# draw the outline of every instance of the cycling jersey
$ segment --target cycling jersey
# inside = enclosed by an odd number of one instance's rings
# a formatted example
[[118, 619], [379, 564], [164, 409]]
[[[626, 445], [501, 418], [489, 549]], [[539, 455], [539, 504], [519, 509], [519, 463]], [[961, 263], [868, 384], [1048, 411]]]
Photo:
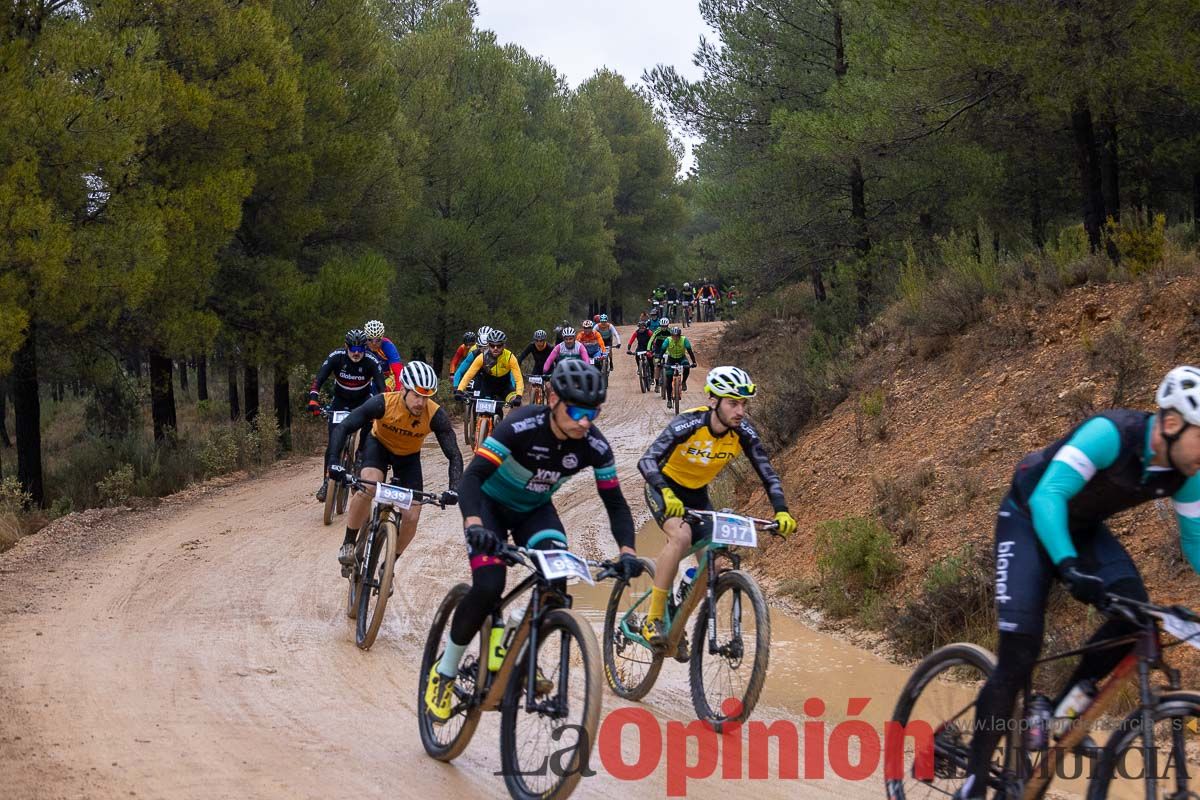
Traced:
[[632, 336], [630, 348], [636, 352], [640, 352], [648, 350], [653, 333], [647, 329], [638, 329]]
[[674, 286], [666, 290], [666, 298], [668, 302], [677, 302], [679, 296], [679, 292]]
[[[473, 348], [459, 365], [452, 378], [452, 386], [457, 387], [465, 374], [474, 364], [477, 359], [481, 357], [482, 351], [477, 348]], [[509, 391], [515, 390], [515, 378], [513, 373], [509, 372], [508, 376], [509, 382]], [[497, 387], [495, 393], [501, 393]]]
[[517, 358], [518, 364], [524, 364], [527, 357], [532, 356], [533, 368], [529, 374], [534, 375], [539, 375], [543, 374], [542, 370], [546, 360], [551, 353], [552, 347], [548, 342], [543, 342], [539, 349], [537, 342], [531, 341]]
[[653, 353], [657, 355], [662, 353], [665, 343], [669, 336], [665, 327], [661, 327], [653, 331], [648, 343], [648, 349]]
[[330, 353], [322, 364], [310, 388], [310, 392], [319, 392], [326, 380], [332, 376], [334, 380], [334, 397], [356, 405], [375, 393], [384, 393], [385, 387], [381, 364], [371, 353], [366, 352], [358, 362], [352, 360], [345, 348], [340, 348]]
[[586, 348], [577, 340], [573, 348], [569, 348], [563, 343], [557, 344], [551, 352], [544, 365], [543, 374], [549, 374], [552, 372], [554, 363], [558, 360], [566, 360], [574, 358], [580, 359], [590, 364], [592, 360], [589, 355]]
[[456, 372], [458, 367], [468, 355], [476, 349], [474, 345], [469, 346], [465, 344], [460, 344], [456, 350], [450, 362], [450, 369], [451, 373]]
[[615, 345], [617, 347], [621, 347], [621, 341], [617, 327], [609, 323], [599, 323], [595, 329], [599, 334], [602, 340], [607, 347], [611, 347]]
[[677, 360], [682, 359], [690, 353], [694, 359], [694, 354], [690, 340], [685, 336], [681, 336], [677, 338], [668, 335], [663, 346], [664, 353], [669, 357]]
[[403, 367], [403, 363], [397, 349], [390, 339], [383, 337], [378, 348], [373, 347], [369, 339], [367, 344], [368, 352], [375, 356], [390, 374], [390, 378], [385, 381], [389, 391], [395, 391], [401, 386], [400, 375]]
[[486, 381], [487, 376], [493, 379], [505, 379], [511, 374], [515, 383], [515, 390], [518, 394], [522, 394], [524, 390], [524, 383], [522, 374], [516, 358], [508, 349], [504, 349], [499, 355], [494, 355], [489, 351], [483, 351], [481, 356], [476, 357], [457, 384], [458, 391], [465, 391], [468, 384], [478, 375], [485, 376], [485, 382], [496, 386], [496, 381]]
[[374, 420], [370, 435], [392, 454], [400, 456], [417, 454], [429, 433], [433, 433], [449, 463], [449, 487], [454, 488], [463, 472], [463, 461], [452, 424], [446, 412], [431, 400], [426, 400], [425, 413], [418, 417], [410, 413], [403, 401], [403, 392], [375, 396], [350, 413], [342, 423], [334, 427], [327, 453], [327, 459], [336, 459], [350, 432]]
[[660, 491], [667, 486], [664, 475], [673, 482], [691, 489], [698, 489], [708, 485], [732, 459], [743, 453], [747, 456], [763, 484], [772, 505], [777, 512], [787, 510], [781, 482], [770, 463], [765, 448], [755, 430], [746, 419], [737, 427], [718, 436], [709, 428], [712, 411], [707, 406], [687, 410], [674, 418], [668, 426], [654, 441], [638, 463], [639, 470], [648, 483]]
[[595, 330], [590, 331], [585, 329], [578, 332], [577, 337], [577, 343], [583, 345], [588, 348], [590, 353], [593, 348], [598, 348], [599, 353], [604, 354], [607, 349], [604, 340]]
[[1154, 415], [1143, 411], [1117, 409], [1101, 413], [1081, 423], [1064, 438], [1042, 450], [1026, 456], [1016, 468], [1008, 501], [1010, 508], [1030, 516], [1038, 538], [1055, 564], [1077, 555], [1073, 539], [1086, 534], [1106, 518], [1150, 500], [1171, 497], [1178, 522], [1183, 553], [1196, 571], [1200, 572], [1200, 474], [1189, 478], [1174, 469], [1149, 465], [1154, 455], [1150, 445]]
[[507, 416], [475, 451], [476, 456], [465, 473], [460, 490], [460, 503], [464, 517], [479, 516], [481, 503], [484, 496], [518, 512], [529, 512], [551, 502], [552, 496], [570, 477], [587, 468], [593, 468], [598, 491], [608, 512], [614, 538], [620, 546], [633, 547], [634, 527], [630, 510], [621, 492], [613, 452], [608, 442], [595, 425], [590, 426], [583, 439], [560, 439], [554, 435], [550, 422], [551, 410], [544, 406], [528, 406], [517, 410]]

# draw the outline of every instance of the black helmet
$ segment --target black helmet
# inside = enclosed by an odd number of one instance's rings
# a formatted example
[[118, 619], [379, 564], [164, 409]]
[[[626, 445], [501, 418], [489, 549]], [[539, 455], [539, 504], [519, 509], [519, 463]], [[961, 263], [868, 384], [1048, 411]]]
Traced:
[[364, 347], [367, 342], [367, 337], [365, 332], [361, 329], [351, 329], [346, 333], [345, 342], [347, 346], [353, 346]]
[[477, 340], [477, 335], [475, 331], [466, 331], [463, 335], [463, 342], [466, 344], [474, 344]]
[[593, 366], [579, 359], [571, 359], [557, 362], [551, 377], [551, 385], [557, 395], [569, 404], [592, 408], [597, 408], [606, 400], [606, 389], [603, 384], [600, 372]]

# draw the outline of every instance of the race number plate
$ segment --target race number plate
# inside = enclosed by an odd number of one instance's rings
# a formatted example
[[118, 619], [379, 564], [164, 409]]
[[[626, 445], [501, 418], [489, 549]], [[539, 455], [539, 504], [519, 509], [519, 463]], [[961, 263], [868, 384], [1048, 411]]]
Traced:
[[475, 411], [479, 414], [491, 414], [495, 413], [497, 401], [493, 399], [485, 399], [481, 398], [476, 400]]
[[343, 410], [333, 411], [331, 417], [333, 424], [339, 424], [348, 416], [350, 412]]
[[1164, 629], [1173, 636], [1187, 643], [1193, 647], [1200, 649], [1200, 623], [1188, 621], [1170, 614], [1159, 614]]
[[749, 518], [730, 514], [718, 514], [714, 517], [712, 542], [722, 544], [743, 547], [757, 547], [757, 533], [753, 522]]
[[399, 510], [407, 509], [412, 505], [413, 494], [411, 490], [387, 484], [379, 483], [376, 487], [374, 502], [378, 504], [391, 505]]
[[549, 580], [576, 578], [583, 580], [590, 585], [594, 585], [594, 581], [585, 561], [574, 553], [566, 550], [535, 550], [533, 554], [536, 558], [540, 572]]
[[532, 385], [543, 385], [544, 380], [542, 376], [530, 376], [527, 381]]

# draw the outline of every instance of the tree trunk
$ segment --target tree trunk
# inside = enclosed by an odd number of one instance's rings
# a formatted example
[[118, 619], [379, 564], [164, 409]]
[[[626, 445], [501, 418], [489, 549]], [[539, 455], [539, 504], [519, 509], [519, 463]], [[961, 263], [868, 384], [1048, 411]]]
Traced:
[[7, 428], [7, 409], [8, 385], [7, 379], [0, 382], [0, 443], [6, 448], [10, 448], [13, 446]]
[[1044, 250], [1046, 242], [1045, 225], [1041, 201], [1041, 194], [1038, 176], [1035, 172], [1033, 188], [1031, 192], [1031, 213], [1030, 220], [1033, 242], [1039, 251]]
[[1195, 233], [1200, 236], [1200, 171], [1193, 173], [1193, 224]]
[[438, 308], [434, 318], [432, 354], [432, 360], [431, 365], [437, 375], [441, 373], [446, 354], [447, 324], [446, 311], [449, 300], [449, 274], [444, 262], [438, 278]]
[[823, 279], [822, 269], [820, 265], [816, 264], [811, 267], [810, 274], [815, 299], [819, 302], [825, 302], [827, 298], [827, 294]]
[[256, 365], [246, 364], [243, 371], [245, 403], [245, 418], [247, 422], [252, 423], [256, 420], [259, 412], [259, 382], [258, 369]]
[[1117, 130], [1114, 124], [1109, 120], [1105, 119], [1102, 123], [1101, 130], [1101, 143], [1100, 156], [1102, 191], [1105, 209], [1105, 219], [1112, 217], [1115, 221], [1120, 222], [1120, 198], [1118, 145]]
[[181, 391], [184, 395], [188, 394], [189, 390], [188, 367], [186, 359], [180, 359], [178, 366], [180, 378], [180, 385]]
[[1083, 219], [1092, 252], [1098, 251], [1102, 244], [1102, 232], [1105, 216], [1105, 212], [1101, 174], [1091, 112], [1085, 100], [1081, 98], [1077, 102], [1071, 118], [1083, 204]]
[[275, 415], [279, 430], [279, 445], [286, 451], [291, 450], [291, 434], [290, 427], [292, 419], [290, 400], [288, 370], [286, 366], [277, 365], [274, 370], [274, 389], [273, 398]]
[[25, 341], [13, 358], [11, 388], [13, 393], [15, 417], [15, 435], [17, 451], [17, 474], [22, 490], [31, 495], [34, 503], [41, 508], [45, 503], [42, 470], [40, 428], [40, 405], [36, 353], [36, 324], [30, 321]]
[[125, 365], [128, 372], [138, 380], [142, 379], [142, 354], [140, 349], [134, 348], [125, 356]]
[[155, 441], [164, 441], [167, 429], [176, 430], [177, 424], [173, 380], [173, 361], [156, 349], [151, 349], [149, 356], [150, 385], [154, 437]]
[[855, 247], [863, 261], [856, 282], [857, 305], [860, 318], [864, 322], [868, 311], [873, 285], [873, 278], [870, 267], [865, 258], [870, 253], [871, 245], [867, 224], [865, 202], [865, 183], [861, 163], [858, 158], [853, 158], [850, 177], [852, 219], [856, 238]]
[[202, 353], [197, 357], [197, 375], [198, 401], [209, 401], [207, 375], [207, 359], [206, 354]]
[[236, 363], [231, 357], [227, 363], [228, 395], [230, 414], [231, 421], [237, 421], [241, 416], [241, 408], [239, 398]]

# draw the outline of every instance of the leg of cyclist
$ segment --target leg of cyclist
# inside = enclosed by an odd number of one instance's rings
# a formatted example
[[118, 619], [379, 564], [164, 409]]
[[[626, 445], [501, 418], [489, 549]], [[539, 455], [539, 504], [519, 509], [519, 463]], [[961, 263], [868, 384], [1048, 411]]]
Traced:
[[[655, 647], [665, 643], [666, 635], [665, 615], [667, 602], [681, 561], [693, 544], [711, 534], [711, 522], [704, 521], [694, 527], [679, 517], [665, 517], [665, 505], [662, 493], [647, 482], [645, 486], [645, 498], [654, 518], [664, 532], [667, 540], [655, 563], [655, 577], [648, 614], [642, 632], [643, 637]], [[711, 506], [705, 489], [694, 490], [684, 488], [670, 482], [670, 487], [688, 508], [708, 510]]]
[[[354, 548], [359, 531], [369, 518], [374, 490], [373, 486], [357, 492], [352, 495], [347, 512], [347, 526], [344, 539], [338, 554], [338, 562], [348, 569], [354, 562]], [[362, 479], [379, 482], [384, 480], [390, 455], [379, 441], [367, 432], [364, 436]]]

